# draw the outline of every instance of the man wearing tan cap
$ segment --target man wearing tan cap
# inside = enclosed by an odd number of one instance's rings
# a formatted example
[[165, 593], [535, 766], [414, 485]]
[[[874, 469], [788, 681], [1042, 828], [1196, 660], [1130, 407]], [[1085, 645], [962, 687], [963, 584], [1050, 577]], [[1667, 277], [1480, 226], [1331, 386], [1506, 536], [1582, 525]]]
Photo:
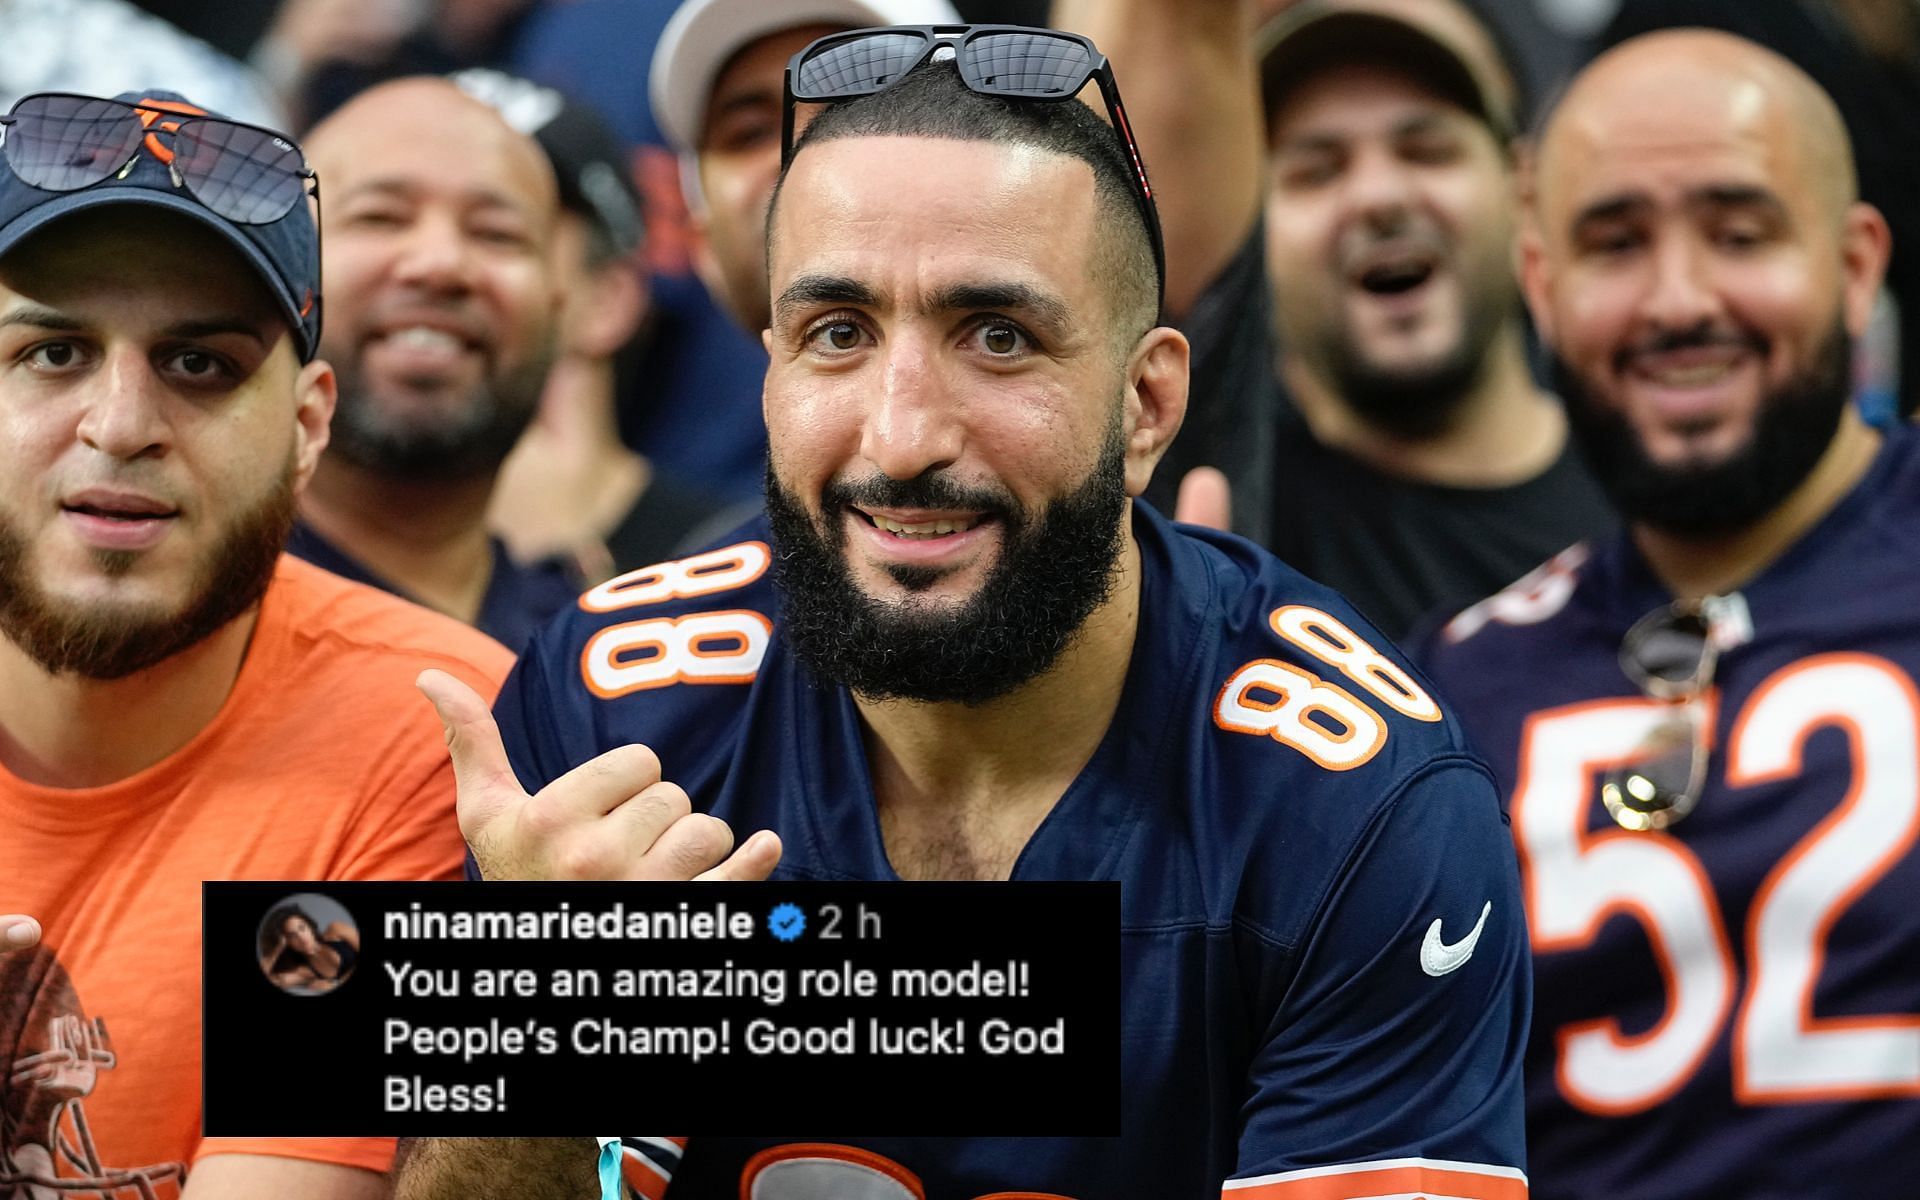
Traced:
[[[1449, 0], [1306, 0], [1254, 34], [1255, 6], [1247, 0], [1062, 0], [1055, 19], [1094, 37], [1135, 85], [1130, 109], [1159, 191], [1169, 248], [1169, 308], [1194, 340], [1194, 396], [1186, 434], [1230, 444], [1233, 429], [1210, 429], [1206, 410], [1256, 387], [1286, 394], [1262, 479], [1273, 493], [1234, 501], [1271, 504], [1270, 546], [1291, 564], [1344, 592], [1388, 634], [1402, 636], [1425, 614], [1496, 591], [1543, 557], [1612, 523], [1603, 499], [1570, 449], [1561, 406], [1531, 379], [1511, 262], [1514, 88], [1487, 29]], [[1270, 329], [1260, 316], [1269, 282], [1277, 308]]]

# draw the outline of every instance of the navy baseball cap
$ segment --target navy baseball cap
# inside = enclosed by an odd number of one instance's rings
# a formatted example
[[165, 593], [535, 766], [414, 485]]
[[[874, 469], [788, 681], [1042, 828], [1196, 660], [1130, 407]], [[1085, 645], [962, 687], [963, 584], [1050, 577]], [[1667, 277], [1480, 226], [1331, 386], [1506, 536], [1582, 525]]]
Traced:
[[[262, 224], [236, 223], [205, 205], [186, 188], [175, 184], [172, 170], [141, 143], [130, 168], [75, 191], [51, 191], [28, 184], [8, 166], [0, 166], [0, 257], [50, 224], [70, 214], [111, 205], [146, 205], [176, 212], [217, 233], [253, 267], [276, 300], [292, 332], [300, 361], [311, 361], [317, 352], [321, 320], [319, 239], [313, 216], [304, 197], [277, 220]], [[112, 99], [132, 104], [165, 104], [166, 111], [225, 119], [221, 113], [200, 109], [177, 92], [124, 92]], [[280, 139], [291, 147], [292, 138]]]

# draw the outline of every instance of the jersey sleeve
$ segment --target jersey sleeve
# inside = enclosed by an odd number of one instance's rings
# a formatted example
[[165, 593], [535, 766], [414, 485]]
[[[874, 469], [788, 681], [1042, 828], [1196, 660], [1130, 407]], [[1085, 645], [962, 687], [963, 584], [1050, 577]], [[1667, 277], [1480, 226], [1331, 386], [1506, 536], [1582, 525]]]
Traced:
[[499, 692], [493, 711], [510, 764], [522, 788], [533, 794], [577, 764], [567, 762], [568, 751], [556, 723], [556, 702], [547, 685], [546, 664], [553, 651], [547, 644], [551, 630], [531, 642]]
[[[629, 1136], [618, 1139], [618, 1182], [622, 1190], [614, 1195], [605, 1185], [605, 1173], [603, 1169], [603, 1194], [600, 1200], [663, 1200], [688, 1141], [687, 1137]], [[609, 1149], [603, 1145], [603, 1155]]]
[[1378, 819], [1329, 890], [1254, 1066], [1234, 1177], [1224, 1185], [1223, 1200], [1356, 1200], [1361, 1197], [1431, 1195], [1477, 1200], [1525, 1198], [1522, 1063], [1531, 998], [1530, 961], [1514, 851], [1492, 781], [1478, 764], [1464, 757], [1437, 763], [1412, 778]]

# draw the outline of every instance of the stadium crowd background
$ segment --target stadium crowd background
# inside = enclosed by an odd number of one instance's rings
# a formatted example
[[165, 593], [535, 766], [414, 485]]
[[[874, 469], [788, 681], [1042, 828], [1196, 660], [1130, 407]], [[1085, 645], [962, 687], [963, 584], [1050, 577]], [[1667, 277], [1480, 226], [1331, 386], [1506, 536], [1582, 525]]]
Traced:
[[[647, 278], [649, 305], [641, 331], [623, 355], [618, 410], [620, 436], [665, 478], [693, 485], [692, 501], [715, 509], [758, 500], [764, 448], [758, 403], [764, 352], [716, 303], [695, 272], [676, 157], [649, 102], [648, 64], [677, 4], [671, 0], [157, 0], [0, 0], [0, 17], [9, 33], [0, 50], [0, 106], [33, 91], [60, 90], [99, 95], [163, 84], [237, 117], [299, 132], [370, 82], [399, 75], [491, 66], [557, 89], [598, 115], [619, 141], [645, 220], [645, 236], [635, 252]], [[1920, 96], [1920, 17], [1902, 0], [1471, 0], [1499, 40], [1515, 77], [1524, 114], [1600, 50], [1647, 28], [1690, 25], [1725, 28], [1779, 50], [1807, 70], [1840, 104], [1856, 146], [1866, 198], [1889, 216], [1896, 246], [1885, 310], [1860, 351], [1860, 402], [1878, 417], [1915, 407], [1898, 396], [1900, 350], [1914, 347], [1917, 301], [1896, 305], [1920, 280], [1902, 250], [1917, 202], [1912, 154], [1901, 152], [1900, 133]], [[955, 7], [966, 21], [1046, 24], [1048, 0], [958, 0]], [[1290, 0], [1259, 0], [1269, 16], [1289, 7]], [[1133, 68], [1114, 55], [1123, 87]], [[1156, 148], [1143, 148], [1151, 171]]]

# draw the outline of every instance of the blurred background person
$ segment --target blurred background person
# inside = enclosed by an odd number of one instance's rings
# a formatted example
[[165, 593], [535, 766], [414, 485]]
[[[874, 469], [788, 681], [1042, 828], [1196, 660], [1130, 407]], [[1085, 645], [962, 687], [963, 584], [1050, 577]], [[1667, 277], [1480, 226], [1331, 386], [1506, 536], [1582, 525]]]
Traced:
[[1524, 286], [1577, 434], [1628, 526], [1560, 554], [1520, 584], [1465, 611], [1429, 642], [1424, 662], [1500, 782], [1519, 847], [1535, 964], [1535, 1013], [1527, 1054], [1530, 1181], [1539, 1200], [1792, 1196], [1815, 1200], [1908, 1194], [1920, 1162], [1920, 975], [1914, 971], [1920, 828], [1920, 430], [1869, 427], [1851, 398], [1851, 344], [1867, 329], [1890, 245], [1886, 222], [1859, 198], [1842, 119], [1829, 97], [1781, 55], [1718, 31], [1655, 32], [1620, 44], [1577, 77], [1540, 138], [1519, 248]]
[[[518, 73], [556, 87], [601, 112], [628, 150], [643, 197], [649, 236], [647, 252], [655, 308], [645, 361], [647, 391], [622, 397], [622, 436], [660, 469], [734, 499], [758, 500], [763, 479], [765, 447], [759, 404], [766, 359], [757, 326], [737, 319], [732, 302], [701, 281], [753, 277], [765, 197], [778, 156], [779, 103], [784, 56], [763, 47], [749, 67], [747, 48], [789, 30], [813, 26], [821, 32], [890, 22], [933, 23], [957, 20], [1042, 24], [1046, 13], [1044, 0], [884, 0], [734, 0], [677, 5], [670, 0], [577, 0], [538, 8], [525, 23], [510, 63]], [[702, 154], [701, 141], [723, 67], [741, 79], [728, 89], [743, 102], [726, 127], [725, 163]], [[711, 166], [730, 180], [752, 175], [744, 208], [728, 212], [681, 192]], [[652, 73], [631, 70], [636, 58], [661, 73], [670, 59], [679, 63], [687, 99], [675, 103], [692, 113], [679, 122], [656, 111]], [[740, 254], [725, 270], [702, 245], [716, 235]], [[690, 207], [708, 227], [696, 234]], [[671, 20], [676, 28], [671, 43], [662, 38]], [[810, 39], [791, 39], [788, 54]], [[707, 31], [689, 40], [680, 31]], [[696, 259], [710, 262], [696, 275]]]
[[320, 351], [340, 375], [340, 395], [329, 452], [321, 459], [288, 549], [338, 574], [388, 590], [465, 621], [516, 650], [542, 622], [577, 596], [577, 580], [560, 560], [517, 563], [488, 528], [487, 514], [501, 465], [533, 418], [552, 358], [560, 298], [553, 257], [558, 202], [554, 173], [537, 143], [510, 127], [492, 106], [467, 95], [446, 79], [421, 77], [378, 85], [352, 100], [313, 131], [306, 144], [325, 181], [323, 273], [330, 298]]
[[[1237, 460], [1229, 476], [1258, 478], [1265, 494], [1234, 498], [1234, 510], [1269, 505], [1268, 545], [1291, 565], [1343, 592], [1390, 636], [1403, 636], [1427, 613], [1455, 609], [1510, 582], [1557, 549], [1613, 524], [1610, 509], [1571, 445], [1561, 404], [1533, 380], [1511, 254], [1517, 91], [1490, 33], [1452, 0], [1305, 0], [1252, 36], [1253, 5], [1226, 0], [1059, 0], [1059, 23], [1092, 35], [1130, 80], [1130, 112], [1159, 194], [1169, 254], [1169, 304], [1194, 342], [1194, 405], [1181, 441], [1198, 462]], [[1252, 425], [1241, 413], [1270, 413], [1272, 425]]]
[[1596, 39], [1597, 51], [1644, 32], [1661, 28], [1708, 27], [1733, 33], [1778, 52], [1808, 73], [1835, 101], [1848, 129], [1858, 167], [1861, 196], [1883, 213], [1892, 231], [1893, 248], [1884, 291], [1873, 322], [1855, 344], [1856, 399], [1872, 421], [1912, 416], [1920, 403], [1920, 170], [1913, 148], [1912, 125], [1920, 110], [1920, 5], [1903, 0], [1618, 0], [1618, 8]]
[[718, 519], [725, 530], [750, 515], [751, 505], [723, 514], [724, 504], [703, 490], [657, 470], [618, 436], [618, 395], [636, 389], [634, 343], [648, 309], [648, 295], [639, 257], [644, 234], [638, 199], [615, 138], [593, 111], [552, 89], [494, 70], [474, 69], [454, 77], [461, 89], [495, 106], [515, 128], [534, 136], [555, 170], [561, 199], [554, 254], [562, 295], [555, 360], [549, 371], [536, 417], [504, 465], [493, 494], [490, 521], [512, 553], [523, 560], [560, 555], [572, 558], [589, 583], [666, 559]]
[[496, 65], [504, 61], [534, 0], [281, 0], [277, 5], [263, 6], [273, 17], [249, 52], [249, 59], [303, 125], [318, 121], [358, 93], [378, 83], [414, 75], [443, 74], [470, 67]]
[[38, 92], [63, 92], [106, 97], [127, 91], [187, 90], [209, 108], [250, 123], [282, 128], [286, 118], [271, 89], [236, 57], [190, 35], [128, 0], [0, 0], [0, 109], [25, 95]]
[[673, 13], [654, 50], [648, 80], [651, 113], [678, 161], [681, 190], [689, 215], [689, 251], [697, 276], [737, 325], [733, 362], [751, 373], [751, 385], [714, 391], [696, 400], [702, 437], [717, 443], [709, 453], [721, 475], [759, 491], [765, 454], [759, 380], [767, 362], [759, 333], [768, 326], [770, 310], [764, 248], [766, 212], [780, 164], [781, 103], [787, 59], [814, 39], [839, 30], [874, 25], [952, 23], [962, 18], [947, 0], [785, 0], [688, 0]]

